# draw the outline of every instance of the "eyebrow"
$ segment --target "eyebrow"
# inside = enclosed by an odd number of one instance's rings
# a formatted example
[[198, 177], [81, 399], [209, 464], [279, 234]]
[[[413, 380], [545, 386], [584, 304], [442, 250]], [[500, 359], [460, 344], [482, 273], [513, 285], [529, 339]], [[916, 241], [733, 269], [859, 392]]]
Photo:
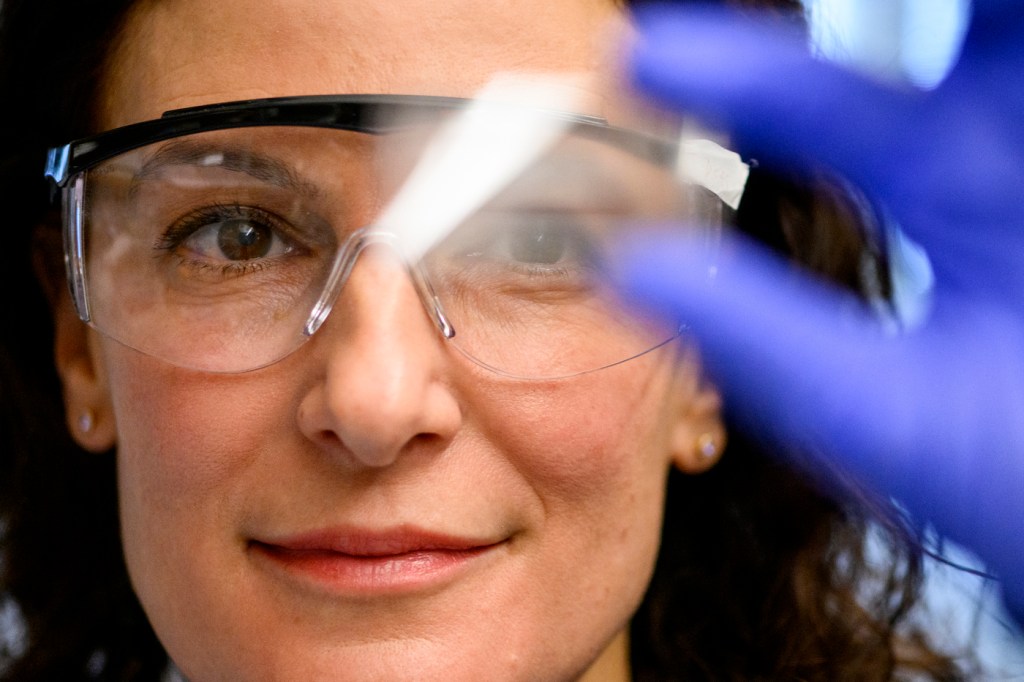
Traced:
[[298, 176], [288, 164], [276, 158], [237, 144], [213, 143], [178, 139], [163, 145], [147, 160], [133, 177], [129, 193], [134, 194], [141, 182], [169, 166], [213, 167], [246, 174], [260, 181], [312, 197], [320, 193], [320, 188], [315, 184]]

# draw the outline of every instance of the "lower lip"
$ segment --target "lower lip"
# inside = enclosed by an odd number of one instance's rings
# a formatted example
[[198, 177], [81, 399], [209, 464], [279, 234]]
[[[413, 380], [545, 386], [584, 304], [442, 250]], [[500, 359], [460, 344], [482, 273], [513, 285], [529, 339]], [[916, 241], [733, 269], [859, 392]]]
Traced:
[[310, 586], [336, 594], [367, 596], [421, 591], [441, 586], [454, 580], [486, 555], [491, 553], [500, 545], [494, 545], [465, 549], [423, 549], [402, 554], [383, 556], [356, 556], [325, 550], [296, 550], [254, 542], [250, 546], [256, 556], [267, 561], [271, 566]]

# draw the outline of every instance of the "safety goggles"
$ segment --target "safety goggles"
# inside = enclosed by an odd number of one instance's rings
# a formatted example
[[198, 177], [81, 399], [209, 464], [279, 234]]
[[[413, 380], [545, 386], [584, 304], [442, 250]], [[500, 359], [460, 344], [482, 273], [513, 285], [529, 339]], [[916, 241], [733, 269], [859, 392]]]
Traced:
[[[660, 347], [680, 334], [679, 323], [649, 320], [617, 297], [609, 265], [625, 231], [669, 223], [694, 226], [713, 244], [728, 209], [714, 184], [680, 176], [680, 158], [687, 157], [691, 168], [720, 163], [719, 150], [708, 153], [703, 145], [610, 125], [599, 117], [461, 99], [403, 95], [343, 95], [265, 99], [172, 111], [157, 119], [104, 132], [51, 150], [45, 175], [62, 191], [66, 261], [73, 302], [81, 319], [117, 342], [175, 365], [208, 372], [235, 373], [266, 367], [295, 351], [331, 317], [332, 324], [355, 324], [346, 313], [346, 284], [366, 249], [387, 248], [397, 256], [439, 334], [468, 359], [499, 374], [526, 379], [558, 379], [614, 365]], [[523, 116], [557, 123], [545, 144], [458, 212], [450, 209], [464, 200], [473, 179], [495, 175], [486, 167], [518, 144], [503, 132]], [[446, 155], [447, 171], [422, 160], [438, 157], [439, 132], [470, 111], [482, 122], [469, 154]], [[418, 203], [398, 212], [387, 210], [413, 179], [421, 176]], [[445, 215], [448, 222], [438, 229], [436, 216]]]

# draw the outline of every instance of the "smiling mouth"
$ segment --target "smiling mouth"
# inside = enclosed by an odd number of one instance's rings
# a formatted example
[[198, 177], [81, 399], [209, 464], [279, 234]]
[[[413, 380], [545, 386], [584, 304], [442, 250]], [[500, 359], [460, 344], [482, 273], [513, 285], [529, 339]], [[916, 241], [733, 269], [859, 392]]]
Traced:
[[251, 554], [260, 562], [277, 574], [306, 588], [341, 596], [368, 596], [416, 592], [439, 587], [454, 581], [505, 544], [506, 539], [495, 542], [454, 537], [406, 529], [375, 534], [361, 531], [324, 531], [272, 540], [249, 540], [248, 547]]

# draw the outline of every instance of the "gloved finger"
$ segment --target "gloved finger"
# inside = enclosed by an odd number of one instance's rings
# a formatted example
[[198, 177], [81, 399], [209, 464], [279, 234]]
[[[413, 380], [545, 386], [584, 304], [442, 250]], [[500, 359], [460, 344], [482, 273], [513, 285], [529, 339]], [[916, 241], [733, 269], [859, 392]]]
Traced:
[[[1018, 493], [1024, 477], [1024, 428], [1007, 429], [1004, 398], [1017, 392], [1005, 387], [992, 393], [991, 375], [978, 369], [979, 358], [969, 351], [971, 323], [966, 338], [927, 334], [908, 338], [889, 338], [854, 300], [810, 282], [750, 243], [729, 242], [712, 283], [707, 278], [708, 257], [703, 247], [680, 235], [654, 237], [638, 237], [622, 247], [621, 273], [627, 293], [688, 324], [699, 344], [709, 377], [722, 389], [730, 416], [748, 431], [767, 436], [782, 446], [828, 455], [821, 472], [836, 464], [879, 492], [898, 497], [917, 516], [928, 519], [952, 538], [976, 548], [994, 567], [1024, 584], [1024, 551], [1024, 497]], [[975, 439], [990, 433], [1010, 440], [993, 443], [981, 458]]]
[[810, 57], [805, 34], [786, 26], [740, 18], [729, 12], [658, 7], [639, 10], [636, 19], [642, 35], [629, 56], [631, 73], [640, 89], [671, 108], [686, 110], [726, 128], [734, 135], [741, 152], [768, 162], [801, 163], [812, 160], [830, 165], [867, 190], [886, 198], [901, 169], [890, 162], [896, 151], [904, 152], [907, 132], [913, 129], [915, 97], [879, 86], [829, 63]]

